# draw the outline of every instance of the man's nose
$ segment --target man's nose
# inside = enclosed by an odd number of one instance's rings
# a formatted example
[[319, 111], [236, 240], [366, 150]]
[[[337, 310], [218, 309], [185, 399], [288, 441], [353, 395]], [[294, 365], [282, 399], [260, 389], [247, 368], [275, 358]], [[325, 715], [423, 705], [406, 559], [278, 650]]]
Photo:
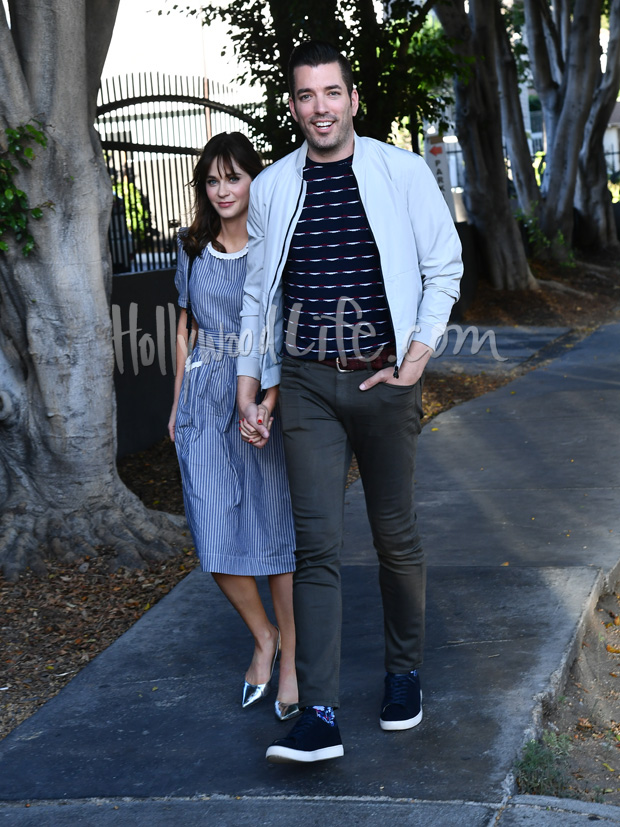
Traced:
[[329, 110], [328, 98], [324, 95], [317, 95], [314, 100], [315, 106], [315, 112], [318, 114], [322, 114], [328, 112]]

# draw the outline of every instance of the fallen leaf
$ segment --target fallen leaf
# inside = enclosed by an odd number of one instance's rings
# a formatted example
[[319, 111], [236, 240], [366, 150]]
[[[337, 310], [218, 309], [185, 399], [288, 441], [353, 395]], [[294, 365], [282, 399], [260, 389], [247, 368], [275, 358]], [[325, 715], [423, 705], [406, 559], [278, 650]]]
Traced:
[[607, 644], [606, 647], [607, 651], [614, 654], [620, 654], [620, 647], [615, 647], [610, 644]]

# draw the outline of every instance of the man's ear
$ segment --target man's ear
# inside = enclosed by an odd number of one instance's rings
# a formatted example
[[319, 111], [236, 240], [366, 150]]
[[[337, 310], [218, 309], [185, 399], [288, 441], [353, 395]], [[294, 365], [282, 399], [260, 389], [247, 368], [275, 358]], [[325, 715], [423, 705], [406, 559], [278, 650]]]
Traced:
[[352, 114], [354, 117], [357, 113], [359, 106], [359, 95], [356, 88], [353, 88], [351, 95], [351, 104]]
[[292, 96], [290, 96], [289, 99], [289, 108], [292, 116], [295, 121], [298, 122], [298, 117], [295, 110], [295, 105], [294, 100]]

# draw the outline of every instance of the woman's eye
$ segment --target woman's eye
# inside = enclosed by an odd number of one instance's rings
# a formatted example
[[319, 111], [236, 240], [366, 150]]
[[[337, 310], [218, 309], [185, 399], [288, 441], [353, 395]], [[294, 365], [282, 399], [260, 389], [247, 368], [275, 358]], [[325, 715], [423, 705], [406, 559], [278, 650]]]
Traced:
[[239, 181], [239, 177], [234, 175], [228, 177], [230, 178], [228, 179], [231, 184], [237, 183]]
[[207, 186], [216, 186], [217, 184], [217, 180], [213, 178], [209, 178], [206, 182]]

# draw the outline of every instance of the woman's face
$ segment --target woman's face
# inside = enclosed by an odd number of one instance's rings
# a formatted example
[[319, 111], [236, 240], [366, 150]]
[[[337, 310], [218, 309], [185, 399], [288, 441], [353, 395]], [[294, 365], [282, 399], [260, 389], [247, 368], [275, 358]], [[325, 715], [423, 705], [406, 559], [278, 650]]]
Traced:
[[249, 194], [251, 179], [250, 175], [246, 172], [233, 160], [233, 167], [226, 169], [216, 158], [210, 166], [206, 180], [206, 192], [210, 202], [223, 221], [247, 215], [249, 200]]

